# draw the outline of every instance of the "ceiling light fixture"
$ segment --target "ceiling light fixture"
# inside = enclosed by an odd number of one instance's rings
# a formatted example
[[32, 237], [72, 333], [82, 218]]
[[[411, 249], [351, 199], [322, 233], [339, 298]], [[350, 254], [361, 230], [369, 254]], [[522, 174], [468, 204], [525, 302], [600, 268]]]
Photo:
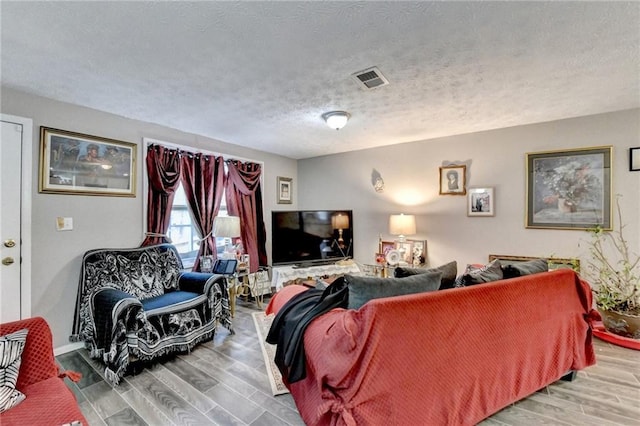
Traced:
[[350, 114], [344, 111], [333, 111], [322, 114], [323, 118], [329, 127], [333, 129], [339, 130], [345, 126], [350, 117]]

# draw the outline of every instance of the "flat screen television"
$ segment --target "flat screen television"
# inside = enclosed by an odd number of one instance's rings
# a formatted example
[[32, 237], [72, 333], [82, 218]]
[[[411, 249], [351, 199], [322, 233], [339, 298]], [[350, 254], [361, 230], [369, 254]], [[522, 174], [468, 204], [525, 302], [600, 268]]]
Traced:
[[296, 211], [272, 211], [272, 251], [273, 265], [295, 264], [310, 265], [336, 261], [353, 255], [353, 216], [351, 210], [300, 210]]

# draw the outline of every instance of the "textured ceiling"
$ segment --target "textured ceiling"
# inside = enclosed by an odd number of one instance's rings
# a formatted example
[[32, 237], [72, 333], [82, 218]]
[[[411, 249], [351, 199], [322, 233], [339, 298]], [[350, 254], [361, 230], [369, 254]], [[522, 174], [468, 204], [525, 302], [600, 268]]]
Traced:
[[[8, 2], [1, 1], [1, 84], [15, 89], [298, 159], [451, 135], [640, 107], [640, 2], [154, 2]], [[377, 66], [391, 84], [369, 91], [362, 90], [349, 75], [372, 66]], [[340, 132], [327, 128], [320, 114], [337, 109], [350, 112], [351, 120]]]

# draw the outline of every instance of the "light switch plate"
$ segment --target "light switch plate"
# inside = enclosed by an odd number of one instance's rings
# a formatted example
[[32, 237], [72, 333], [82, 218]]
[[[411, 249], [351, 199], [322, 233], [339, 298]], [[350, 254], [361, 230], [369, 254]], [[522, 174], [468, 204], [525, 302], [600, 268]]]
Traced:
[[73, 221], [72, 217], [57, 217], [56, 220], [56, 229], [59, 231], [69, 231], [73, 229]]

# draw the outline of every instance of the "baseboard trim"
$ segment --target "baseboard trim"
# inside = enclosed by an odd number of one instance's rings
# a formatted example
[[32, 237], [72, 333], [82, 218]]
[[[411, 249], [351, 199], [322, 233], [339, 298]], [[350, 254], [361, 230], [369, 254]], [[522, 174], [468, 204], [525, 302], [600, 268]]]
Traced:
[[74, 342], [76, 343], [72, 343], [56, 348], [54, 348], [54, 356], [56, 356], [73, 351], [79, 349], [84, 348], [84, 342]]

